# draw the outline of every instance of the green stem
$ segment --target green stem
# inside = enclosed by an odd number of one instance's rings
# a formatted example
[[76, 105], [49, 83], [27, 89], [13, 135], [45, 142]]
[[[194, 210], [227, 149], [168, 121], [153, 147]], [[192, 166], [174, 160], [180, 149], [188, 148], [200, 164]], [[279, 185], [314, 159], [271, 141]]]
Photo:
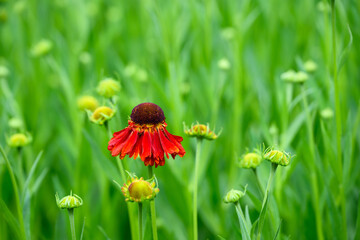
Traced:
[[72, 208], [70, 209], [68, 209], [68, 211], [70, 223], [71, 232], [72, 236], [72, 240], [76, 240], [75, 226], [74, 219], [74, 209]]
[[260, 212], [259, 223], [258, 225], [257, 238], [259, 240], [261, 239], [261, 234], [264, 223], [265, 218], [266, 216], [266, 212], [270, 195], [271, 188], [273, 180], [276, 170], [278, 166], [277, 164], [271, 163], [269, 178], [267, 184], [262, 204], [262, 208]]
[[[155, 204], [155, 200], [153, 199], [151, 200], [150, 201], [150, 211], [152, 227], [153, 236], [153, 240], [157, 240], [158, 239], [157, 232], [156, 217]], [[149, 166], [148, 169], [149, 178], [152, 178], [153, 176], [153, 171], [152, 166]]]
[[317, 232], [317, 236], [319, 240], [323, 240], [324, 238], [323, 233], [323, 229], [321, 215], [322, 215], [321, 210], [318, 203], [319, 203], [319, 196], [318, 183], [316, 175], [316, 168], [315, 163], [314, 165], [316, 159], [315, 152], [315, 144], [314, 137], [312, 129], [312, 122], [310, 113], [307, 100], [305, 93], [305, 89], [304, 85], [301, 86], [302, 98], [305, 112], [306, 112], [307, 133], [308, 135], [309, 144], [308, 144], [310, 152], [310, 158], [308, 158], [308, 167], [311, 168], [311, 184], [313, 192], [313, 204], [315, 212], [316, 226]]
[[142, 204], [140, 201], [138, 204], [138, 215], [139, 231], [139, 240], [142, 240]]
[[[138, 237], [136, 236], [137, 232], [136, 225], [132, 223], [137, 220], [136, 219], [136, 215], [135, 210], [136, 212], [135, 206], [128, 202], [126, 202], [128, 210], [129, 219], [131, 232], [132, 239], [136, 239]], [[123, 183], [126, 183], [126, 177], [125, 173], [126, 167], [124, 167], [123, 163], [119, 157], [116, 157], [116, 161], [120, 172], [121, 178]], [[112, 134], [107, 121], [104, 124], [105, 127], [110, 140], [112, 138]]]
[[239, 201], [235, 203], [236, 212], [238, 216], [240, 226], [242, 237], [242, 239], [247, 240], [251, 240], [249, 229], [250, 226], [248, 226], [246, 221], [245, 217], [241, 208], [240, 202]]
[[0, 151], [6, 163], [7, 167], [8, 168], [11, 180], [14, 190], [15, 195], [15, 199], [17, 210], [18, 218], [20, 226], [20, 231], [23, 239], [26, 239], [25, 234], [23, 218], [22, 210], [20, 202], [18, 187], [12, 168], [8, 159], [2, 147], [0, 145]]
[[333, 54], [333, 76], [334, 80], [335, 102], [335, 107], [336, 129], [337, 155], [337, 161], [340, 174], [339, 178], [340, 178], [339, 190], [341, 209], [342, 223], [342, 227], [343, 239], [347, 239], [347, 234], [346, 211], [346, 207], [345, 194], [343, 184], [343, 176], [342, 153], [342, 148], [341, 144], [342, 130], [341, 111], [340, 98], [340, 87], [339, 83], [338, 76], [336, 49], [336, 39], [335, 10], [335, 0], [331, 0], [332, 18], [332, 32]]
[[202, 139], [198, 138], [197, 139], [196, 154], [195, 161], [194, 180], [193, 199], [193, 230], [194, 240], [197, 240], [198, 238], [198, 231], [197, 212], [197, 199], [198, 179], [198, 172], [199, 164], [201, 153], [201, 149]]

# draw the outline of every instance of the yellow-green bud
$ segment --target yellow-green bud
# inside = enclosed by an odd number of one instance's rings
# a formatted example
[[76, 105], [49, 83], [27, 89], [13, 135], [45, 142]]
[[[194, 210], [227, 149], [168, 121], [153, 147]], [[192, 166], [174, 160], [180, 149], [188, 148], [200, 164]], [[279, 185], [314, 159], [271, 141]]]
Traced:
[[219, 60], [218, 63], [218, 67], [223, 70], [229, 70], [231, 66], [230, 62], [227, 60], [229, 59], [223, 58]]
[[70, 195], [64, 197], [60, 200], [57, 192], [55, 196], [57, 205], [60, 209], [70, 209], [77, 208], [83, 205], [83, 200], [77, 195], [72, 193], [72, 191], [71, 190]]
[[159, 191], [160, 190], [154, 186], [156, 186], [154, 181], [150, 183], [150, 182], [146, 181], [141, 177], [140, 179], [136, 178], [133, 178], [126, 183], [121, 189], [123, 194], [125, 197], [125, 201], [136, 202], [142, 202], [146, 200], [150, 200], [155, 198]]
[[1, 78], [5, 78], [9, 75], [9, 71], [7, 67], [5, 66], [0, 66], [0, 80]]
[[289, 165], [291, 157], [289, 154], [283, 151], [273, 150], [269, 150], [264, 154], [264, 158], [271, 162], [276, 164], [279, 165], [285, 166]]
[[114, 110], [109, 107], [105, 106], [103, 106], [96, 108], [96, 109], [92, 114], [90, 117], [90, 121], [91, 121], [97, 124], [101, 125], [105, 122], [109, 120], [113, 117], [115, 113]]
[[327, 108], [323, 109], [320, 113], [320, 114], [322, 118], [327, 120], [328, 119], [329, 119], [333, 118], [334, 114], [334, 111], [330, 108]]
[[297, 72], [294, 79], [294, 83], [303, 83], [309, 79], [307, 78], [309, 78], [307, 73], [302, 71], [298, 71], [300, 72]]
[[185, 128], [184, 130], [185, 134], [191, 137], [195, 137], [201, 139], [206, 138], [204, 139], [212, 140], [216, 140], [214, 139], [218, 138], [219, 134], [216, 134], [212, 131], [211, 131], [209, 126], [208, 125], [200, 124], [194, 124], [196, 125], [192, 125], [190, 129], [185, 126], [183, 127]]
[[22, 127], [23, 127], [23, 123], [21, 119], [17, 118], [11, 118], [8, 122], [9, 127], [16, 129], [18, 129]]
[[95, 98], [91, 96], [83, 96], [79, 98], [78, 97], [77, 104], [79, 109], [83, 111], [88, 110], [93, 111], [97, 108], [99, 104], [96, 98]]
[[98, 93], [102, 96], [109, 98], [110, 98], [117, 94], [116, 93], [120, 91], [121, 87], [119, 82], [111, 78], [106, 78], [100, 82], [97, 88]]
[[310, 60], [309, 60], [304, 63], [304, 67], [305, 71], [310, 73], [316, 71], [317, 67], [317, 65], [314, 61]]
[[280, 78], [284, 81], [287, 82], [294, 82], [295, 76], [296, 76], [296, 72], [295, 71], [291, 69], [292, 70], [289, 70], [281, 74]]
[[243, 155], [240, 161], [239, 166], [242, 168], [255, 168], [260, 165], [263, 159], [261, 155], [257, 153], [248, 153], [244, 155]]
[[10, 147], [23, 147], [30, 143], [31, 141], [31, 137], [32, 136], [21, 133], [19, 133], [11, 135], [9, 139], [7, 140]]
[[35, 57], [39, 57], [48, 54], [51, 50], [53, 46], [53, 43], [49, 40], [45, 39], [41, 39], [31, 50], [31, 54]]
[[223, 200], [226, 203], [237, 203], [240, 199], [241, 198], [245, 195], [246, 191], [246, 187], [245, 185], [245, 190], [243, 191], [231, 189], [226, 195]]

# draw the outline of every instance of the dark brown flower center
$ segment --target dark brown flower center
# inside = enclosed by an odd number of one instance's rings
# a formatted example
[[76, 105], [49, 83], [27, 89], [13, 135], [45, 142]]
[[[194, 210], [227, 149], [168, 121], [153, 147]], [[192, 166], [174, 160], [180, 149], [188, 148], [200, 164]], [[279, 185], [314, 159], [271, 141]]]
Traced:
[[152, 103], [142, 103], [133, 108], [132, 112], [130, 116], [132, 121], [138, 124], [157, 124], [163, 122], [165, 119], [164, 113], [162, 109], [157, 105]]

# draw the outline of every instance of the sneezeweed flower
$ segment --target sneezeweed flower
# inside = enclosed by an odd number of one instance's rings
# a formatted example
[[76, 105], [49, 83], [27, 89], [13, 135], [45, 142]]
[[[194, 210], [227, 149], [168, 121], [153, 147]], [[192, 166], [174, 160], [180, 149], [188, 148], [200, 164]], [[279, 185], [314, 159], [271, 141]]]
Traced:
[[8, 68], [5, 66], [0, 66], [0, 79], [2, 78], [6, 78], [9, 74], [10, 73]]
[[25, 146], [29, 144], [32, 140], [30, 134], [17, 133], [12, 135], [7, 140], [9, 146], [15, 148], [20, 148]]
[[218, 63], [217, 62], [219, 68], [223, 70], [229, 70], [231, 66], [231, 65], [228, 59], [224, 58], [223, 58], [219, 60]]
[[99, 104], [96, 98], [93, 98], [95, 97], [85, 95], [78, 98], [77, 103], [78, 108], [82, 111], [88, 110], [93, 111], [97, 108]]
[[304, 67], [305, 71], [311, 73], [315, 71], [316, 71], [317, 67], [317, 65], [314, 61], [310, 60], [309, 60], [304, 63]]
[[45, 55], [49, 53], [51, 50], [53, 46], [53, 43], [49, 40], [45, 39], [41, 39], [36, 45], [35, 44], [31, 50], [31, 52], [32, 56], [36, 57], [40, 57]]
[[214, 132], [210, 130], [210, 128], [208, 124], [206, 125], [197, 123], [196, 125], [192, 124], [190, 128], [184, 125], [184, 130], [185, 134], [191, 137], [195, 137], [201, 139], [214, 140], [218, 138], [219, 134], [215, 134]]
[[110, 98], [114, 96], [120, 91], [121, 87], [119, 82], [111, 78], [107, 78], [101, 81], [100, 82], [97, 87], [97, 90], [100, 95], [106, 97], [106, 98]]
[[150, 182], [145, 180], [141, 177], [139, 180], [136, 176], [136, 178], [132, 178], [121, 188], [122, 192], [125, 197], [125, 201], [136, 202], [142, 202], [147, 200], [151, 200], [155, 198], [159, 191], [159, 188], [156, 188], [155, 180]]
[[330, 108], [327, 108], [323, 109], [320, 113], [321, 117], [326, 120], [333, 118], [334, 114], [334, 111]]
[[273, 164], [285, 166], [289, 165], [290, 161], [292, 157], [290, 154], [285, 152], [286, 151], [273, 150], [270, 148], [266, 150], [265, 149], [264, 158], [265, 159], [273, 163]]
[[60, 209], [70, 209], [77, 208], [83, 205], [83, 200], [77, 195], [72, 193], [72, 191], [71, 190], [70, 195], [66, 196], [61, 199], [59, 197], [57, 192], [55, 196], [57, 205]]
[[181, 144], [183, 140], [182, 137], [170, 134], [166, 129], [167, 126], [163, 110], [158, 105], [151, 103], [143, 103], [138, 105], [133, 109], [128, 122], [129, 126], [120, 131], [114, 133], [108, 145], [108, 150], [111, 151], [111, 156], [117, 156], [118, 154], [121, 160], [127, 155], [136, 159], [138, 155], [146, 166], [163, 166], [165, 163], [164, 153], [168, 159], [170, 154], [174, 159], [176, 155], [183, 157], [185, 153], [185, 151]]
[[105, 106], [101, 106], [97, 108], [96, 108], [94, 112], [92, 113], [90, 117], [90, 121], [97, 124], [102, 125], [108, 121], [114, 116], [115, 112], [112, 108]]
[[255, 152], [249, 152], [251, 153], [247, 153], [242, 156], [239, 163], [239, 167], [244, 168], [251, 168], [255, 169], [256, 167], [260, 165], [263, 159], [261, 155], [259, 153]]
[[224, 202], [227, 203], [237, 203], [244, 195], [245, 197], [246, 191], [247, 186], [246, 184], [244, 191], [237, 190], [231, 189], [226, 195], [223, 199]]

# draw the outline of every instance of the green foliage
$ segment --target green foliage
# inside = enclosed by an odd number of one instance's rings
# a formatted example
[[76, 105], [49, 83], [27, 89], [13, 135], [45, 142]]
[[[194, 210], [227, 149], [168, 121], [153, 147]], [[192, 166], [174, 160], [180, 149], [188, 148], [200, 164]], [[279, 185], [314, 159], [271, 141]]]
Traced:
[[[332, 41], [331, 7], [329, 1], [231, 0], [190, 1], [182, 0], [167, 1], [163, 0], [108, 1], [56, 0], [52, 1], [18, 0], [14, 1], [0, 1], [0, 68], [0, 80], [0, 143], [9, 162], [9, 167], [4, 157], [0, 155], [0, 239], [28, 238], [37, 239], [69, 239], [71, 234], [66, 212], [58, 210], [54, 196], [56, 191], [62, 197], [72, 189], [85, 203], [74, 212], [78, 240], [82, 234], [84, 239], [130, 239], [131, 233], [127, 207], [123, 196], [113, 181], [123, 184], [116, 161], [107, 150], [109, 137], [105, 127], [90, 123], [86, 113], [77, 109], [76, 99], [83, 95], [92, 95], [103, 105], [111, 106], [109, 100], [98, 95], [96, 88], [99, 82], [109, 76], [121, 84], [121, 91], [113, 98], [116, 114], [109, 122], [111, 133], [127, 127], [127, 121], [133, 107], [142, 102], [154, 102], [164, 109], [169, 132], [184, 137], [185, 157], [166, 160], [165, 166], [154, 169], [161, 190], [155, 200], [159, 239], [192, 239], [192, 194], [194, 173], [195, 140], [183, 134], [183, 123], [201, 122], [223, 130], [218, 139], [203, 143], [198, 174], [198, 239], [241, 239], [243, 234], [233, 204], [223, 204], [222, 197], [232, 188], [248, 185], [246, 195], [240, 200], [244, 217], [242, 227], [251, 227], [251, 236], [256, 235], [257, 220], [261, 214], [262, 228], [261, 239], [317, 239], [343, 239], [347, 235], [349, 239], [358, 239], [360, 235], [360, 160], [360, 99], [360, 48], [355, 46], [360, 40], [360, 5], [358, 1], [335, 1], [336, 21], [336, 52], [334, 56]], [[237, 167], [238, 156], [262, 143], [295, 154], [289, 166], [278, 168], [273, 180], [271, 195], [266, 200], [267, 211], [262, 211], [264, 188], [269, 177], [270, 163], [264, 161], [254, 172]], [[305, 71], [304, 64], [309, 58], [317, 64], [317, 68], [302, 85], [286, 83], [279, 76], [288, 70]], [[19, 132], [32, 134], [32, 142], [20, 150], [7, 146], [7, 137]], [[142, 161], [126, 158], [121, 161], [130, 171], [147, 178], [147, 170]], [[143, 209], [144, 239], [152, 239], [149, 203], [144, 203]], [[335, 116], [331, 118], [321, 117], [321, 111], [326, 108], [333, 109]], [[334, 84], [333, 55], [337, 63], [336, 72], [338, 84]], [[9, 168], [14, 172], [18, 190], [16, 194]], [[335, 109], [335, 89], [339, 93], [340, 107]], [[21, 120], [21, 125], [15, 127], [8, 121], [15, 118]]]

